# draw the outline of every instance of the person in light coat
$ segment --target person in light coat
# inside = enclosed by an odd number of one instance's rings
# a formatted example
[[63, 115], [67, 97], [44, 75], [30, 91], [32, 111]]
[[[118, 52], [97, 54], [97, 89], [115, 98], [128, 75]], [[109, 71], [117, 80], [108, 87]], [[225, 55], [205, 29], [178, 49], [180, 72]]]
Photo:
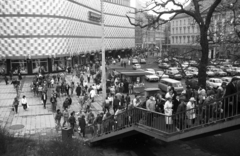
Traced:
[[168, 97], [167, 99], [166, 97], [166, 101], [164, 105], [164, 114], [167, 116], [165, 117], [166, 123], [166, 127], [169, 128], [170, 128], [170, 127], [173, 123], [172, 119], [171, 115], [172, 117], [172, 112], [173, 108], [172, 110], [173, 105], [172, 102], [172, 98]]
[[188, 104], [187, 102], [187, 108], [186, 106], [187, 110], [186, 115], [188, 119], [188, 126], [190, 126], [194, 124], [195, 122], [196, 114], [195, 110], [196, 106], [195, 103], [196, 101], [194, 97], [191, 97], [189, 100]]

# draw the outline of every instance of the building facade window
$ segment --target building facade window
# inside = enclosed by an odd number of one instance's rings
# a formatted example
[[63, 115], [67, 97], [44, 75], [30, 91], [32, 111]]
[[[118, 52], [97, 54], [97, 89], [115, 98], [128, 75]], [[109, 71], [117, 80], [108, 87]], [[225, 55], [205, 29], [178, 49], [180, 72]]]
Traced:
[[52, 71], [62, 71], [66, 69], [66, 58], [64, 57], [60, 58], [56, 58], [52, 59]]
[[18, 72], [19, 70], [21, 74], [27, 74], [28, 73], [27, 62], [26, 60], [12, 60], [11, 63], [11, 69], [13, 70], [13, 74], [18, 74]]
[[46, 59], [35, 59], [33, 60], [32, 61], [32, 72], [35, 73], [39, 73], [39, 72], [41, 68], [43, 72], [44, 70], [44, 73], [48, 72], [48, 60]]
[[4, 60], [0, 60], [0, 75], [2, 72], [2, 74], [6, 73], [6, 68], [7, 70], [6, 66], [7, 68], [6, 63], [6, 61]]

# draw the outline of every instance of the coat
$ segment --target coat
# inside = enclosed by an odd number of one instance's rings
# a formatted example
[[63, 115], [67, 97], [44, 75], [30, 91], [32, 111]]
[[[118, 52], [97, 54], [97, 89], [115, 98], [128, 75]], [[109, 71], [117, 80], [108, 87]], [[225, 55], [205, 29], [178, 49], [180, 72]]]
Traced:
[[172, 117], [168, 117], [172, 115], [172, 109], [173, 105], [172, 102], [166, 101], [164, 105], [164, 113], [166, 116], [165, 121], [166, 119], [166, 124], [173, 124]]
[[113, 107], [118, 107], [119, 105], [120, 100], [116, 98], [114, 98], [113, 103]]
[[195, 104], [193, 104], [189, 101], [187, 104], [187, 109], [188, 111], [186, 113], [188, 119], [195, 119], [196, 117], [196, 113], [194, 107], [195, 109]]
[[76, 91], [77, 96], [80, 96], [81, 92], [81, 87], [79, 86], [77, 86]]
[[182, 102], [178, 105], [176, 113], [179, 120], [180, 119], [184, 119], [185, 117], [186, 106], [184, 102]]
[[44, 100], [44, 95], [43, 93], [41, 99], [44, 101], [48, 100], [47, 99], [47, 94], [45, 94], [45, 98]]
[[86, 125], [86, 122], [84, 118], [82, 117], [78, 119], [79, 123], [79, 127], [82, 129], [85, 129]]

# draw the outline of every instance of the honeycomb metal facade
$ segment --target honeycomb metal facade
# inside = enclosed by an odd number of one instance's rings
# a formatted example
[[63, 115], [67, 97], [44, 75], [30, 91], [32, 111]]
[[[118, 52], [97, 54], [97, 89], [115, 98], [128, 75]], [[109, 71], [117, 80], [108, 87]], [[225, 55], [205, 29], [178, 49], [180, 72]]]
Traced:
[[[1, 0], [0, 7], [0, 54], [8, 58], [24, 57], [30, 55], [37, 58], [46, 57], [55, 54], [59, 56], [65, 56], [71, 54], [80, 54], [92, 51], [97, 51], [101, 50], [101, 27], [100, 23], [93, 22], [88, 19], [88, 15], [89, 11], [99, 14], [101, 13], [101, 4], [100, 0]], [[128, 11], [134, 11], [134, 8], [118, 5], [112, 3], [104, 2], [105, 18], [106, 49], [130, 48], [135, 46], [135, 28], [131, 25], [125, 15]]]

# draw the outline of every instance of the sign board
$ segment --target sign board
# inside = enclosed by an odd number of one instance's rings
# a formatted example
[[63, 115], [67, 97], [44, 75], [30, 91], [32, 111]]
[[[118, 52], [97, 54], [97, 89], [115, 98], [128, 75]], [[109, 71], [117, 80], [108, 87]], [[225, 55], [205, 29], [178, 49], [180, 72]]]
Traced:
[[95, 22], [101, 22], [101, 14], [99, 14], [89, 11], [89, 20]]

